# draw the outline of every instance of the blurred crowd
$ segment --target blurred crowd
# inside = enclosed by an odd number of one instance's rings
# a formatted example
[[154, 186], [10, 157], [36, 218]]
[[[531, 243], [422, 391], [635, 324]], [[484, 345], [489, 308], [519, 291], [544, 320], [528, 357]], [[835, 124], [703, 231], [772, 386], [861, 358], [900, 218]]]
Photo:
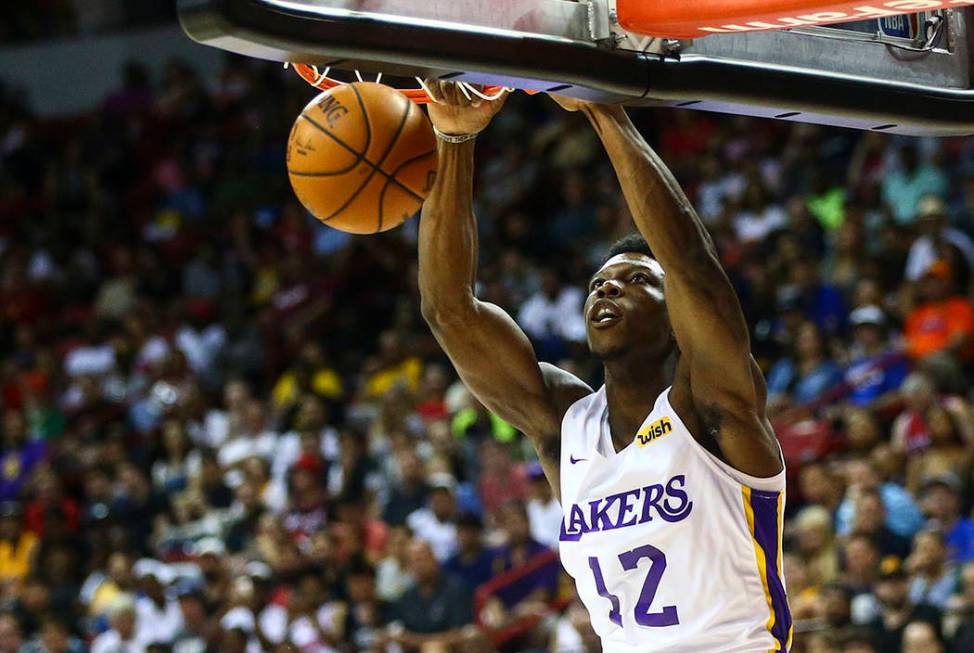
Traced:
[[33, 0], [29, 2], [5, 2], [0, 5], [0, 46], [56, 38], [66, 38], [108, 33], [157, 25], [170, 21], [175, 17], [176, 2], [172, 0], [139, 0], [135, 2], [123, 0]]
[[[176, 60], [155, 80], [136, 61], [125, 66], [119, 86], [92, 113], [54, 122], [35, 119], [22, 96], [0, 93], [0, 653], [117, 653], [599, 651], [597, 639], [556, 558], [561, 513], [523, 436], [470, 397], [420, 319], [416, 283], [416, 220], [384, 236], [352, 237], [319, 225], [295, 202], [283, 171], [289, 126], [312, 92], [279, 66], [231, 58], [206, 81]], [[971, 520], [974, 440], [970, 385], [974, 355], [971, 271], [974, 260], [974, 139], [912, 139], [685, 111], [638, 111], [633, 117], [687, 189], [711, 232], [745, 309], [755, 354], [769, 381], [769, 408], [790, 468], [784, 564], [794, 618], [796, 653], [958, 653], [974, 651], [974, 524]], [[587, 355], [581, 309], [585, 284], [609, 243], [633, 229], [611, 169], [592, 130], [545, 99], [516, 95], [478, 143], [479, 295], [509, 310], [532, 339], [538, 354], [598, 386], [601, 370]]]

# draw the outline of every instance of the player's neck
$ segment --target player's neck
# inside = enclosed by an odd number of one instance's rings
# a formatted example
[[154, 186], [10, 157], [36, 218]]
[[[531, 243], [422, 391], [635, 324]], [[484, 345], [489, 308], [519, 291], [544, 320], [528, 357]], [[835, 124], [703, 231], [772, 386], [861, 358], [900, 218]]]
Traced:
[[651, 411], [656, 399], [672, 382], [673, 374], [670, 366], [658, 360], [642, 360], [623, 359], [605, 362], [605, 382], [611, 435], [615, 449], [619, 451], [630, 443], [639, 427]]

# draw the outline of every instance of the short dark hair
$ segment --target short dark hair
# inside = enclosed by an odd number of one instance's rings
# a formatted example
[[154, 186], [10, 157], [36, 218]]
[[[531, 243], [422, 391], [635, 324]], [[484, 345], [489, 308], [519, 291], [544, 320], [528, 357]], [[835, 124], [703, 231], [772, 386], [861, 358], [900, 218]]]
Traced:
[[621, 238], [611, 245], [603, 261], [603, 264], [610, 259], [620, 254], [627, 253], [640, 253], [654, 259], [656, 259], [649, 245], [641, 234], [634, 232]]

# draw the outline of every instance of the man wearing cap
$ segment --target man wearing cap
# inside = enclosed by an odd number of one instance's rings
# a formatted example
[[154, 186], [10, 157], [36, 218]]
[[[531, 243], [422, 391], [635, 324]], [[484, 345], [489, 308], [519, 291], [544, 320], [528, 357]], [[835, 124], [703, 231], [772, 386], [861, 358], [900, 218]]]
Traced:
[[872, 602], [870, 611], [874, 616], [865, 622], [875, 635], [878, 651], [894, 653], [900, 651], [903, 632], [909, 622], [924, 621], [938, 625], [942, 616], [939, 609], [924, 603], [914, 603], [909, 600], [909, 578], [901, 560], [895, 557], [889, 557], [880, 562], [879, 577], [874, 587], [872, 595], [863, 595], [855, 599], [853, 609], [856, 614], [865, 612], [863, 603]]
[[946, 217], [947, 207], [939, 195], [926, 195], [919, 201], [917, 227], [920, 235], [911, 246], [906, 263], [906, 279], [910, 281], [918, 281], [935, 261], [942, 258], [950, 262], [958, 272], [957, 277], [961, 287], [965, 287], [972, 267], [974, 267], [974, 242], [963, 232], [948, 226]]
[[904, 332], [910, 356], [916, 361], [937, 354], [950, 354], [962, 361], [974, 362], [974, 305], [965, 297], [955, 294], [953, 286], [953, 274], [950, 266], [945, 260], [937, 260], [930, 265], [919, 282], [920, 301], [907, 317]]
[[889, 345], [886, 330], [886, 317], [881, 308], [873, 304], [856, 308], [850, 315], [850, 323], [854, 331], [854, 342], [850, 353], [851, 361], [844, 374], [845, 380], [850, 387], [849, 402], [859, 406], [881, 409], [898, 399], [898, 390], [910, 370], [905, 357], [892, 349]]
[[407, 518], [407, 525], [418, 539], [428, 542], [434, 553], [438, 562], [444, 563], [457, 549], [457, 526], [456, 522], [458, 515], [455, 493], [456, 483], [453, 477], [446, 473], [435, 473], [430, 476], [429, 481], [430, 488], [427, 506], [411, 513]]
[[958, 477], [950, 473], [945, 473], [925, 480], [921, 487], [921, 509], [934, 526], [943, 532], [949, 558], [953, 563], [963, 563], [974, 560], [974, 519], [960, 516], [962, 485]]
[[141, 595], [135, 600], [136, 622], [136, 638], [145, 645], [153, 643], [170, 643], [183, 624], [182, 614], [177, 601], [166, 597], [166, 587], [172, 580], [173, 574], [165, 564], [153, 559], [146, 558], [138, 561], [133, 565], [133, 573], [137, 580]]

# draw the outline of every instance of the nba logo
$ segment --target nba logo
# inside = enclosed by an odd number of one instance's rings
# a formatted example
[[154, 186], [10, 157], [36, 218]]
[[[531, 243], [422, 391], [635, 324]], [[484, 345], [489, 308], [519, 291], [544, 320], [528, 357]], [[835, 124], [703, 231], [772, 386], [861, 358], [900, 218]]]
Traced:
[[921, 26], [925, 24], [925, 21], [921, 20], [922, 14], [915, 13], [905, 15], [887, 16], [879, 19], [879, 31], [883, 36], [913, 40], [917, 39], [920, 35]]
[[672, 431], [672, 424], [669, 417], [664, 417], [641, 430], [637, 434], [637, 442], [639, 447], [644, 447]]

